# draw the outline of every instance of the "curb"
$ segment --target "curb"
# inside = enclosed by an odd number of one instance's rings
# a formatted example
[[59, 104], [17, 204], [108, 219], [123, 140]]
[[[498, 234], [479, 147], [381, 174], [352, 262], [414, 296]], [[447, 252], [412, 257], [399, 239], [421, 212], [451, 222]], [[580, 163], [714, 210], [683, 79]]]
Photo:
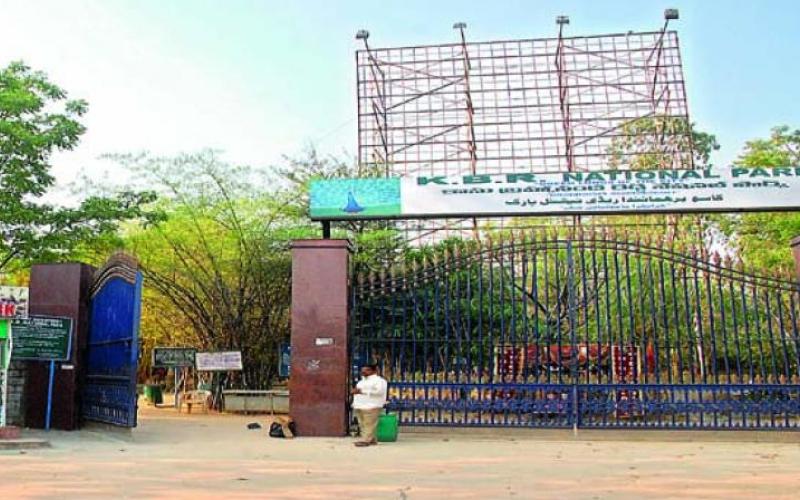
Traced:
[[38, 439], [24, 439], [8, 439], [0, 440], [0, 451], [15, 450], [38, 449], [51, 447], [50, 442], [46, 440]]
[[660, 430], [646, 429], [579, 429], [575, 431], [571, 429], [472, 428], [468, 427], [440, 427], [406, 426], [400, 425], [401, 434], [423, 437], [486, 440], [523, 439], [535, 441], [613, 441], [636, 442], [721, 442], [800, 443], [800, 432], [788, 430]]

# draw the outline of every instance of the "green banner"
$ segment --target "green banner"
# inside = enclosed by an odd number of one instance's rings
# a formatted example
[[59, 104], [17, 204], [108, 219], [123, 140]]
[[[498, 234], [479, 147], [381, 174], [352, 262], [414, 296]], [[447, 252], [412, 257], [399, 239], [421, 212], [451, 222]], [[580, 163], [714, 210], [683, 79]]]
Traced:
[[70, 357], [72, 326], [72, 319], [68, 318], [37, 316], [31, 316], [27, 318], [14, 319], [11, 324], [11, 330], [13, 337], [13, 345], [12, 358], [19, 360], [67, 361]]

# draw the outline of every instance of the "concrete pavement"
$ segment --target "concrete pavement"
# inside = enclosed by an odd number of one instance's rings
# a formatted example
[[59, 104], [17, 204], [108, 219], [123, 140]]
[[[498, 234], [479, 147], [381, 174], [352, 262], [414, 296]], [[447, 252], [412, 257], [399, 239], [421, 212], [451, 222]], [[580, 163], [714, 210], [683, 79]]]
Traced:
[[[552, 435], [545, 440], [530, 434], [472, 432], [402, 433], [399, 442], [363, 449], [353, 447], [349, 439], [302, 438], [285, 440], [267, 438], [269, 418], [225, 415], [179, 415], [171, 409], [144, 408], [138, 428], [129, 433], [88, 430], [73, 433], [53, 432], [47, 434], [53, 448], [9, 452], [0, 450], [0, 498], [268, 498], [272, 499], [429, 498], [642, 498], [797, 498], [800, 491], [800, 444], [793, 442], [739, 442], [638, 440], [634, 441], [573, 440]], [[260, 421], [262, 430], [246, 430], [247, 422]]]

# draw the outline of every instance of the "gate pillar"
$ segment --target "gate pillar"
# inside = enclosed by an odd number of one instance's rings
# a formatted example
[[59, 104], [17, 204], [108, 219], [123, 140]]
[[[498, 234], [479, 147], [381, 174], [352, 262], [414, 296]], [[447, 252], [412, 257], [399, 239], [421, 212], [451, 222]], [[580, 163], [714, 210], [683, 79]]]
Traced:
[[[38, 264], [31, 267], [29, 314], [72, 318], [73, 324], [72, 350], [69, 361], [56, 363], [54, 379], [52, 409], [52, 429], [76, 430], [80, 425], [81, 389], [83, 381], [85, 354], [89, 320], [89, 294], [94, 268], [86, 264], [74, 263], [57, 264]], [[49, 364], [45, 362], [28, 361], [25, 385], [25, 426], [33, 428], [44, 428], [47, 402], [47, 392], [49, 373]]]
[[791, 242], [791, 245], [793, 253], [795, 264], [796, 274], [799, 283], [800, 281], [800, 236], [796, 236]]
[[301, 436], [345, 436], [347, 432], [347, 403], [349, 398], [348, 325], [348, 289], [350, 246], [347, 240], [298, 240], [292, 244], [291, 359], [291, 373], [289, 382], [291, 415]]

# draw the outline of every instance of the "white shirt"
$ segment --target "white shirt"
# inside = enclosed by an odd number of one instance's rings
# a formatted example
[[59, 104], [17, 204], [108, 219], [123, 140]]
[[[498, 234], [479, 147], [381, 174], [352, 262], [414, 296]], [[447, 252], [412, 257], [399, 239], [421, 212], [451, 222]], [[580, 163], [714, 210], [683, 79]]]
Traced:
[[387, 394], [387, 389], [388, 385], [385, 379], [376, 374], [363, 378], [358, 382], [356, 387], [362, 392], [353, 396], [352, 409], [367, 410], [382, 408], [386, 404]]

